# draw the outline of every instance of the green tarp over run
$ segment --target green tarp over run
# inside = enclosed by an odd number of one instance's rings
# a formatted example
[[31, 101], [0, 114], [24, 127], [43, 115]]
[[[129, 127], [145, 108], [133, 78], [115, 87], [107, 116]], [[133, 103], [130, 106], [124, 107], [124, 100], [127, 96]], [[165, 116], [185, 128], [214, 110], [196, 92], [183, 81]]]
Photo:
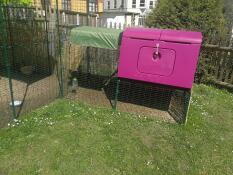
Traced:
[[71, 43], [80, 45], [85, 46], [96, 47], [100, 48], [113, 49], [118, 49], [120, 40], [120, 36], [122, 32], [122, 30], [116, 29], [101, 28], [95, 27], [81, 26], [83, 27], [78, 27], [71, 30], [70, 38], [68, 39], [72, 42]]

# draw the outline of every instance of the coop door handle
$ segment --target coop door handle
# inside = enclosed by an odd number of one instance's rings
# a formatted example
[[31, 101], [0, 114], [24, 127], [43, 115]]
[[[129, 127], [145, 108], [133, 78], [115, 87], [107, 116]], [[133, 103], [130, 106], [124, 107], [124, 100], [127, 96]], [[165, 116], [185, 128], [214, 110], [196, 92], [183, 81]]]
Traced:
[[157, 44], [156, 45], [156, 52], [155, 53], [158, 57], [159, 53], [159, 46], [161, 45]]
[[159, 49], [160, 45], [158, 44], [156, 44], [156, 50], [153, 54], [153, 58], [155, 61], [158, 57], [159, 59]]

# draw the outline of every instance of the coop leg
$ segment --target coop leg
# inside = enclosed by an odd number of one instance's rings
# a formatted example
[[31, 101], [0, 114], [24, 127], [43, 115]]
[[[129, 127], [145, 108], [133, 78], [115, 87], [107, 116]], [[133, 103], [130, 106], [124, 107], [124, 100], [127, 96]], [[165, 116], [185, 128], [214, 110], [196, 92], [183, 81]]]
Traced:
[[113, 107], [114, 112], [115, 111], [117, 107], [117, 104], [119, 92], [120, 80], [121, 79], [117, 79], [116, 87], [115, 96]]
[[117, 73], [119, 71], [115, 70], [111, 75], [104, 83], [104, 87], [106, 87]]
[[186, 124], [188, 120], [188, 114], [190, 105], [191, 99], [192, 90], [187, 90], [189, 91], [185, 91], [184, 94], [184, 111], [185, 109], [184, 113], [185, 115], [184, 118], [185, 116], [184, 123]]

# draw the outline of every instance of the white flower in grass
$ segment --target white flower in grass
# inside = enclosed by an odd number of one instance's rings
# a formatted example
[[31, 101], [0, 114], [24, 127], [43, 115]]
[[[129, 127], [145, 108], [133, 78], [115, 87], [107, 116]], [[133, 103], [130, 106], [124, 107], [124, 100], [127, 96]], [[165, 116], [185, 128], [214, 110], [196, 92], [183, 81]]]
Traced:
[[51, 126], [55, 123], [52, 122], [47, 123]]
[[226, 140], [222, 137], [219, 139], [222, 141]]
[[113, 122], [112, 120], [108, 123], [109, 125], [113, 124]]
[[146, 165], [148, 166], [152, 164], [152, 161], [147, 161]]
[[96, 111], [94, 111], [94, 115], [96, 115]]

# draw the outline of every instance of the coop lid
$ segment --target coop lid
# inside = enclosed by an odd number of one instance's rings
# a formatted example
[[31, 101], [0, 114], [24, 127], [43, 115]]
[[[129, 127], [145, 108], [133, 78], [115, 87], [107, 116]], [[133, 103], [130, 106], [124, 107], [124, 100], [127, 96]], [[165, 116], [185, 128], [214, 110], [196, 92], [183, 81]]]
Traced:
[[122, 31], [118, 29], [114, 29], [102, 28], [95, 27], [81, 26], [83, 27], [78, 27], [71, 30], [71, 33], [69, 39], [71, 42], [71, 43], [80, 45], [85, 46], [95, 47], [109, 49], [118, 49], [120, 40], [121, 33]]
[[200, 44], [202, 41], [202, 34], [199, 32], [186, 31], [178, 30], [157, 29], [154, 28], [128, 28], [124, 30], [123, 37], [127, 37], [137, 39], [154, 40], [158, 40], [171, 42], [184, 43], [195, 43]]
[[161, 35], [161, 31], [163, 30], [152, 28], [128, 28], [124, 30], [123, 37], [126, 37], [138, 39], [155, 40], [159, 40]]
[[200, 32], [185, 31], [179, 30], [163, 30], [161, 36], [160, 40], [165, 41], [173, 42], [184, 43], [194, 43], [198, 44], [202, 43], [202, 33]]

